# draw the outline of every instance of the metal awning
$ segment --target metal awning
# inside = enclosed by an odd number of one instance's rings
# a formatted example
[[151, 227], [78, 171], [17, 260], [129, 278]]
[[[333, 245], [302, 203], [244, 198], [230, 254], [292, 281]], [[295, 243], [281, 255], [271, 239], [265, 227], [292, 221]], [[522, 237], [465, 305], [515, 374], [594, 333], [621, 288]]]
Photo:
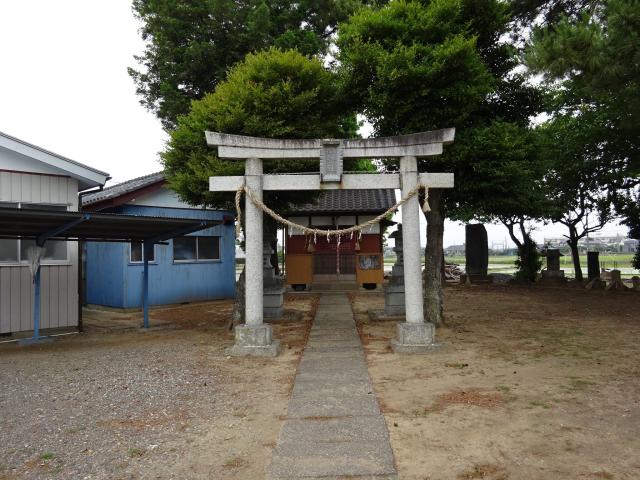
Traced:
[[222, 224], [223, 220], [208, 220], [141, 216], [83, 212], [0, 208], [0, 238], [21, 238], [53, 240], [120, 241], [161, 241], [207, 228]]
[[[149, 302], [148, 298], [149, 278], [149, 253], [153, 244], [222, 224], [224, 220], [204, 220], [126, 215], [85, 212], [6, 208], [0, 208], [0, 238], [20, 238], [35, 239], [37, 245], [42, 246], [49, 240], [114, 241], [118, 242], [141, 241], [145, 244], [143, 263], [143, 311], [145, 328], [149, 327]], [[28, 343], [40, 341], [47, 338], [39, 335], [40, 309], [40, 268], [38, 264], [34, 277], [35, 290], [34, 299], [34, 336], [22, 342]]]

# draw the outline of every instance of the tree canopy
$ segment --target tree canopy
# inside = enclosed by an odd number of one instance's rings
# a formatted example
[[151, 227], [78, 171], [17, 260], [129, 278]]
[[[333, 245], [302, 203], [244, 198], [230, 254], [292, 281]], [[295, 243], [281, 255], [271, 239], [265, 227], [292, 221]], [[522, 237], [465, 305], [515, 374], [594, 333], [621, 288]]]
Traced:
[[515, 200], [507, 204], [523, 216], [536, 216], [541, 193], [532, 187], [541, 177], [534, 163], [537, 159], [531, 155], [529, 121], [541, 108], [542, 96], [538, 88], [527, 84], [523, 75], [513, 72], [518, 63], [515, 48], [503, 40], [513, 20], [513, 13], [507, 3], [495, 0], [434, 0], [430, 1], [395, 1], [381, 8], [363, 8], [340, 26], [338, 44], [344, 88], [355, 107], [364, 112], [378, 135], [391, 135], [447, 127], [457, 127], [454, 145], [447, 146], [443, 155], [421, 160], [420, 170], [455, 172], [456, 185], [452, 191], [431, 192], [432, 211], [427, 217], [428, 256], [426, 297], [430, 297], [427, 316], [435, 323], [439, 323], [438, 306], [442, 298], [437, 292], [441, 281], [439, 270], [441, 260], [444, 215], [463, 220], [506, 218], [505, 198]]
[[136, 59], [140, 65], [139, 69], [129, 69], [142, 104], [157, 115], [167, 129], [175, 127], [179, 115], [188, 114], [191, 100], [196, 100], [213, 91], [218, 83], [224, 80], [228, 68], [244, 59], [245, 55], [275, 46], [282, 49], [295, 49], [306, 55], [325, 53], [338, 22], [345, 19], [360, 4], [360, 0], [303, 0], [296, 2], [275, 0], [133, 0], [133, 11], [142, 23], [141, 34], [147, 48]]
[[557, 24], [535, 30], [526, 58], [529, 66], [534, 73], [542, 73], [551, 86], [556, 88], [556, 97], [552, 112], [553, 116], [566, 116], [575, 118], [582, 130], [588, 130], [584, 138], [591, 151], [597, 152], [601, 161], [608, 162], [610, 172], [619, 174], [607, 176], [610, 191], [625, 190], [637, 186], [640, 171], [640, 66], [640, 4], [637, 0], [609, 0], [592, 2], [592, 8], [575, 17], [564, 17]]
[[[194, 205], [227, 206], [232, 198], [227, 194], [215, 194], [208, 191], [208, 177], [216, 175], [243, 175], [243, 163], [218, 159], [214, 150], [207, 147], [204, 132], [209, 131], [275, 138], [312, 138], [353, 136], [357, 127], [354, 116], [342, 106], [335, 75], [326, 70], [318, 59], [310, 59], [295, 51], [283, 51], [273, 48], [268, 51], [247, 55], [245, 60], [231, 69], [226, 80], [220, 83], [213, 92], [193, 102], [189, 113], [178, 118], [177, 127], [172, 131], [166, 150], [160, 155], [170, 184], [185, 201]], [[289, 161], [265, 161], [265, 172], [317, 170], [317, 162]], [[289, 199], [283, 192], [278, 198]]]
[[[535, 29], [525, 58], [533, 73], [542, 75], [554, 94], [550, 110], [552, 119], [541, 128], [548, 140], [546, 150], [555, 160], [555, 165], [549, 177], [549, 182], [555, 192], [554, 201], [558, 209], [553, 219], [568, 226], [568, 243], [572, 250], [577, 279], [581, 277], [577, 248], [579, 238], [600, 227], [612, 217], [612, 206], [618, 214], [624, 216], [631, 235], [640, 235], [638, 207], [640, 176], [640, 44], [640, 3], [636, 0], [599, 0], [589, 2], [589, 8], [560, 18]], [[599, 219], [586, 227], [589, 213], [597, 212]]]

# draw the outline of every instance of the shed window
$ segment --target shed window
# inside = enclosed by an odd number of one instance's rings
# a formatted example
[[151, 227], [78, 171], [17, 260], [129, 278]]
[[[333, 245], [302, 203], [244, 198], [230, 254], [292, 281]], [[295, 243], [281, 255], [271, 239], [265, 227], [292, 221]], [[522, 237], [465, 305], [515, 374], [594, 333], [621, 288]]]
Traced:
[[[19, 261], [19, 248], [18, 250], [19, 241], [16, 239], [0, 239], [0, 262], [8, 262], [15, 263]], [[0, 202], [0, 208], [18, 208], [18, 203]]]
[[18, 240], [12, 239], [0, 239], [0, 262], [10, 262], [14, 263], [19, 261], [18, 250]]
[[[27, 253], [29, 247], [35, 245], [35, 240], [31, 239], [0, 239], [0, 262], [9, 263], [27, 262], [28, 258]], [[67, 242], [59, 240], [49, 240], [45, 242], [45, 250], [42, 258], [44, 262], [51, 261], [68, 261], [68, 255]], [[63, 205], [40, 204], [30, 203], [18, 203], [0, 202], [0, 207], [7, 208], [37, 209], [59, 211], [67, 211], [67, 207]]]
[[[57, 261], [62, 261], [67, 260], [67, 245], [65, 240], [49, 240], [45, 242], [43, 258], [44, 261], [50, 260]], [[35, 240], [25, 239], [20, 240], [20, 256], [23, 261], [28, 260], [28, 248], [35, 245]]]
[[211, 236], [199, 236], [198, 239], [198, 260], [220, 260], [219, 237]]
[[[132, 241], [130, 245], [130, 263], [142, 263], [144, 260], [144, 247], [143, 242], [139, 241]], [[154, 247], [151, 251], [149, 261], [154, 263], [155, 259], [155, 244]]]
[[174, 238], [173, 243], [174, 261], [179, 262], [187, 262], [212, 261], [220, 259], [220, 239], [216, 236], [186, 236]]

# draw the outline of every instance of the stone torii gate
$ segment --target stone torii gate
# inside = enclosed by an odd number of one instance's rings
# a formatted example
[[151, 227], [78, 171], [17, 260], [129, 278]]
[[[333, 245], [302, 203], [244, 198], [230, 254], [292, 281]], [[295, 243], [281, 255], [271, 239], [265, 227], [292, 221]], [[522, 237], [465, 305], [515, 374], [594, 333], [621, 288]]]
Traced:
[[[453, 173], [418, 173], [417, 158], [442, 154], [443, 145], [454, 142], [455, 128], [445, 129], [399, 136], [368, 139], [328, 139], [288, 140], [260, 138], [210, 132], [205, 132], [209, 147], [217, 147], [219, 158], [245, 160], [245, 176], [210, 177], [210, 191], [236, 191], [245, 184], [256, 199], [262, 200], [263, 190], [382, 189], [401, 189], [403, 199], [419, 184], [432, 188], [453, 188]], [[228, 352], [233, 355], [276, 356], [279, 350], [279, 343], [273, 340], [271, 326], [263, 323], [263, 211], [245, 194], [245, 281], [246, 323], [235, 327], [235, 344]], [[392, 341], [393, 351], [405, 353], [427, 351], [434, 346], [434, 325], [425, 321], [423, 310], [419, 213], [419, 202], [416, 194], [402, 206], [402, 216], [404, 251], [404, 270], [406, 322], [397, 324], [397, 338]], [[400, 157], [400, 172], [388, 174], [343, 173], [343, 158], [385, 158]], [[263, 159], [320, 159], [320, 174], [289, 174], [263, 175]]]

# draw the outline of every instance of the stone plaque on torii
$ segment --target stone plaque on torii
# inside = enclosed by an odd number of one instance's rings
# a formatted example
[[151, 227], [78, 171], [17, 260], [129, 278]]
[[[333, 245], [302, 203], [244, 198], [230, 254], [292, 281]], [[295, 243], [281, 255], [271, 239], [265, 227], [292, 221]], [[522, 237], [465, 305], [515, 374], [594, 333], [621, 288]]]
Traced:
[[[263, 190], [387, 189], [401, 189], [403, 199], [420, 184], [430, 188], [452, 188], [454, 183], [453, 173], [418, 173], [416, 158], [439, 155], [443, 150], [443, 145], [453, 143], [456, 129], [450, 128], [440, 130], [390, 137], [366, 139], [326, 139], [290, 140], [259, 138], [211, 132], [206, 132], [207, 144], [218, 149], [218, 158], [245, 160], [245, 176], [210, 177], [210, 191], [236, 191], [243, 186], [250, 189], [254, 198], [262, 200]], [[273, 340], [270, 325], [263, 323], [263, 213], [246, 194], [245, 199], [245, 323], [236, 327], [235, 344], [230, 350], [230, 354], [272, 356], [278, 353], [278, 342]], [[419, 199], [414, 195], [402, 207], [405, 302], [406, 322], [397, 324], [398, 338], [391, 342], [395, 352], [412, 352], [428, 350], [434, 346], [434, 325], [425, 322], [423, 308], [419, 211]], [[390, 158], [400, 158], [400, 173], [343, 173], [343, 158]], [[263, 175], [262, 161], [270, 159], [290, 160], [301, 159], [320, 159], [320, 170], [318, 174], [285, 174]]]

